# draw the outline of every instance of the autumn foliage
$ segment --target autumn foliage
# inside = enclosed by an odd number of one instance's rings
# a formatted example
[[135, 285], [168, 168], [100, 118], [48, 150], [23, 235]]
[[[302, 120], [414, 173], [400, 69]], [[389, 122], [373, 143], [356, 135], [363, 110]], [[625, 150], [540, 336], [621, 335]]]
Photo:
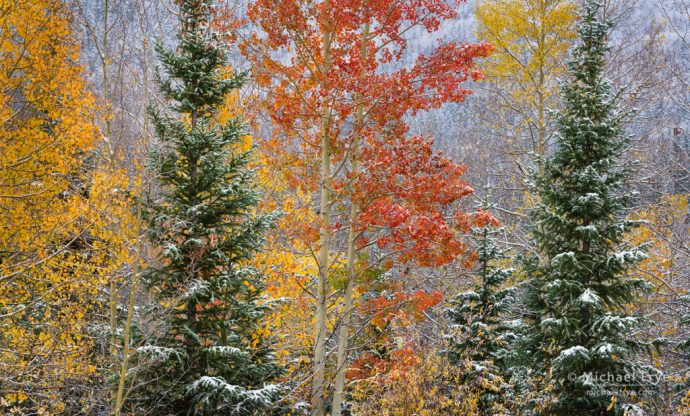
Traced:
[[[621, 416], [647, 414], [690, 415], [690, 285], [687, 67], [688, 37], [682, 26], [690, 1], [501, 0], [0, 0], [0, 415], [72, 415], [405, 416], [583, 414], [592, 409]], [[616, 385], [588, 378], [590, 371], [649, 374], [647, 385]]]
[[380, 249], [386, 249], [399, 253], [398, 261], [405, 263], [413, 261], [422, 266], [431, 266], [447, 263], [465, 251], [465, 245], [461, 242], [452, 217], [446, 218], [445, 213], [452, 209], [453, 204], [474, 191], [463, 177], [465, 168], [433, 151], [431, 140], [425, 140], [417, 136], [409, 137], [389, 138], [375, 143], [364, 151], [363, 156], [368, 168], [356, 180], [354, 197], [363, 208], [358, 219], [357, 230], [364, 235], [358, 242], [360, 248], [373, 243]]
[[122, 266], [132, 262], [135, 221], [131, 211], [132, 200], [127, 190], [132, 184], [131, 178], [121, 169], [104, 165], [97, 152], [96, 100], [88, 90], [79, 60], [80, 47], [70, 31], [72, 14], [64, 3], [53, 0], [12, 0], [0, 6], [0, 148], [0, 312], [0, 414], [11, 408], [46, 414], [88, 409], [89, 399], [82, 395], [100, 380], [105, 361], [98, 347], [101, 343], [96, 328], [101, 324], [102, 290], [108, 282], [120, 276]]
[[[453, 221], [458, 202], [474, 190], [462, 178], [465, 168], [434, 151], [431, 140], [409, 134], [404, 118], [448, 103], [461, 102], [472, 92], [462, 84], [482, 79], [482, 74], [475, 66], [475, 59], [487, 56], [493, 48], [485, 43], [442, 42], [427, 54], [410, 54], [405, 34], [414, 31], [437, 32], [443, 22], [455, 18], [460, 2], [432, 0], [395, 2], [362, 0], [291, 1], [257, 0], [249, 5], [247, 19], [262, 29], [246, 36], [240, 48], [252, 64], [254, 79], [262, 91], [257, 110], [271, 121], [264, 143], [271, 165], [279, 168], [294, 192], [311, 193], [320, 198], [318, 222], [305, 228], [320, 231], [302, 233], [301, 239], [314, 255], [314, 261], [319, 267], [316, 288], [316, 319], [313, 398], [317, 414], [322, 414], [324, 376], [327, 299], [331, 298], [330, 257], [346, 256], [342, 314], [344, 325], [339, 340], [338, 363], [343, 362], [347, 349], [347, 332], [353, 308], [353, 297], [356, 278], [364, 269], [386, 257], [388, 268], [392, 261], [429, 266], [448, 263], [466, 250]], [[336, 395], [340, 394], [342, 364], [337, 364]], [[338, 395], [334, 400], [335, 414], [340, 415], [340, 399]], [[219, 22], [221, 28], [234, 28], [236, 24]], [[344, 245], [333, 246], [343, 232]], [[366, 250], [368, 261], [357, 260]]]

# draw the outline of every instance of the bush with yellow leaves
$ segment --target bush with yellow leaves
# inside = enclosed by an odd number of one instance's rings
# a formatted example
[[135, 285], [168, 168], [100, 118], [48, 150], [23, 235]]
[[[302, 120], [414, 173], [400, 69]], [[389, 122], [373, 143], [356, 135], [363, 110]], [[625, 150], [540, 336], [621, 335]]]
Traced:
[[436, 351], [421, 351], [404, 364], [385, 374], [377, 374], [369, 378], [353, 381], [351, 385], [352, 415], [406, 416], [440, 416], [455, 415], [478, 416], [479, 392], [477, 388], [463, 382], [464, 369], [450, 365], [446, 358]]

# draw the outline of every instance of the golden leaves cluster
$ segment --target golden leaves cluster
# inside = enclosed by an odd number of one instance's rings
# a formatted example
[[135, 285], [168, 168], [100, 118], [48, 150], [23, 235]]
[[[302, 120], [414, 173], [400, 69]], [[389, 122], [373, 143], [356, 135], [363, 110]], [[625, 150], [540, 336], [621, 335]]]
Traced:
[[127, 191], [134, 183], [126, 171], [113, 167], [101, 168], [93, 150], [98, 146], [98, 129], [95, 123], [96, 99], [88, 92], [83, 69], [79, 64], [80, 53], [78, 42], [71, 34], [69, 9], [63, 2], [54, 0], [10, 0], [0, 5], [0, 78], [0, 379], [1, 409], [27, 405], [39, 412], [60, 413], [67, 405], [54, 394], [69, 385], [84, 385], [97, 375], [98, 363], [94, 360], [93, 315], [100, 302], [102, 286], [133, 258], [131, 250], [134, 230], [130, 196]]

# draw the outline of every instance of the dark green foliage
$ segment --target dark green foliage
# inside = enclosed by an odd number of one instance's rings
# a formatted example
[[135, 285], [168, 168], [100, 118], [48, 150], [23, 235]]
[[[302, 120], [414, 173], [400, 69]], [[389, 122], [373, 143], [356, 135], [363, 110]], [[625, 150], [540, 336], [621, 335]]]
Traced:
[[[651, 367], [636, 364], [632, 358], [642, 344], [634, 340], [635, 332], [645, 321], [629, 313], [629, 305], [646, 285], [643, 281], [628, 277], [628, 269], [645, 257], [644, 248], [625, 246], [625, 233], [638, 224], [623, 218], [631, 195], [624, 190], [628, 169], [620, 167], [615, 162], [628, 142], [620, 138], [622, 121], [630, 115], [619, 110], [617, 99], [603, 75], [607, 36], [612, 24], [599, 20], [600, 5], [595, 1], [587, 1], [578, 31], [579, 41], [569, 65], [571, 80], [563, 87], [564, 109], [559, 113], [556, 151], [543, 165], [543, 173], [536, 177], [535, 189], [541, 200], [534, 210], [532, 236], [540, 256], [526, 261], [526, 270], [529, 276], [524, 303], [528, 328], [521, 352], [522, 358], [537, 379], [545, 380], [544, 390], [553, 393], [553, 403], [537, 413], [553, 415], [622, 415], [632, 394], [641, 387], [653, 387], [653, 376], [658, 376]], [[629, 381], [601, 381], [600, 376], [612, 378], [627, 376]]]
[[502, 232], [497, 220], [489, 215], [487, 211], [481, 211], [481, 227], [472, 228], [477, 256], [477, 265], [474, 273], [478, 278], [478, 284], [471, 290], [458, 294], [446, 311], [452, 322], [448, 354], [451, 363], [463, 367], [467, 371], [464, 381], [473, 386], [480, 394], [479, 410], [482, 415], [493, 415], [501, 412], [507, 401], [508, 391], [507, 378], [507, 370], [511, 347], [515, 340], [512, 326], [506, 320], [506, 314], [514, 300], [515, 288], [503, 286], [514, 270], [499, 267], [497, 263], [505, 257], [503, 251], [494, 240], [495, 235]]
[[274, 414], [280, 390], [273, 382], [282, 370], [275, 362], [271, 345], [257, 333], [268, 307], [260, 302], [264, 288], [261, 274], [247, 264], [264, 242], [264, 234], [274, 221], [274, 215], [254, 215], [259, 200], [254, 173], [248, 166], [252, 152], [239, 151], [244, 129], [240, 120], [232, 120], [222, 126], [214, 119], [230, 90], [241, 86], [244, 76], [240, 74], [225, 80], [223, 54], [208, 27], [210, 0], [188, 0], [180, 2], [181, 29], [178, 48], [175, 52], [157, 48], [167, 78], [161, 82], [161, 91], [172, 104], [167, 109], [151, 110], [151, 119], [160, 142], [159, 149], [151, 153], [151, 166], [160, 186], [160, 194], [147, 206], [148, 232], [151, 242], [159, 249], [157, 263], [146, 271], [144, 281], [155, 302], [148, 308], [156, 323], [150, 344], [138, 349], [135, 357], [139, 367], [133, 385], [138, 386], [127, 406], [149, 415], [253, 415]]

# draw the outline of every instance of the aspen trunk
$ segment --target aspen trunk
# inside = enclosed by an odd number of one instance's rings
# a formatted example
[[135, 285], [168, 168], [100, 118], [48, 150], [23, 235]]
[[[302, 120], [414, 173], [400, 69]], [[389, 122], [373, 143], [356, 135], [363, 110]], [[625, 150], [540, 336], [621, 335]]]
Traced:
[[[119, 375], [118, 385], [115, 400], [114, 416], [120, 416], [122, 407], [125, 397], [124, 390], [130, 352], [131, 323], [133, 318], [140, 267], [140, 260], [144, 247], [141, 237], [142, 205], [144, 184], [142, 183], [137, 204], [137, 231], [136, 235], [139, 239], [137, 255], [133, 269], [126, 320], [123, 331], [123, 355]], [[143, 47], [144, 60], [143, 77], [143, 113], [145, 117], [148, 100], [148, 41], [145, 37], [142, 39]], [[143, 127], [143, 139], [148, 142], [148, 124], [144, 118]], [[138, 5], [143, 8], [143, 3]], [[140, 25], [142, 19], [140, 16]]]
[[[545, 80], [544, 65], [545, 67], [544, 57], [546, 53], [546, 34], [544, 30], [544, 25], [540, 25], [540, 35], [538, 48], [539, 58], [539, 68], [537, 92], [537, 142], [537, 147], [534, 152], [541, 158], [546, 154], [546, 132], [545, 109]], [[541, 22], [544, 22], [546, 18], [546, 3], [541, 4]], [[537, 167], [539, 175], [543, 174], [543, 167], [540, 162]]]
[[[329, 253], [331, 232], [330, 224], [331, 191], [330, 187], [331, 177], [330, 137], [329, 132], [331, 112], [330, 104], [324, 103], [321, 118], [321, 179], [320, 190], [321, 194], [320, 207], [320, 223], [318, 265], [317, 299], [314, 334], [313, 378], [311, 395], [313, 416], [325, 416], [324, 396], [325, 392], [325, 365], [326, 353], [325, 349], [326, 335], [328, 279], [329, 271]], [[322, 71], [324, 78], [329, 73], [331, 65], [330, 47], [331, 39], [331, 27], [325, 27], [323, 43], [323, 66]], [[330, 0], [326, 0], [323, 5], [327, 11], [330, 7]]]
[[[342, 404], [345, 387], [345, 369], [347, 365], [348, 352], [349, 330], [352, 312], [353, 294], [356, 274], [355, 267], [357, 251], [356, 246], [357, 232], [355, 226], [359, 211], [358, 205], [353, 201], [351, 205], [347, 255], [346, 285], [343, 300], [343, 308], [338, 341], [337, 365], [335, 379], [335, 389], [332, 404], [332, 416], [341, 416], [342, 410]], [[356, 100], [356, 107], [352, 148], [352, 164], [353, 182], [359, 173], [361, 149], [360, 134], [363, 122], [364, 108], [362, 95], [358, 92]], [[360, 57], [362, 61], [366, 60], [370, 24], [366, 22], [362, 33]], [[365, 71], [363, 68], [360, 77], [360, 82], [364, 79]], [[350, 194], [353, 195], [352, 183], [350, 183]]]
[[[115, 276], [111, 276], [109, 284], [109, 326], [111, 335], [109, 349], [111, 362], [115, 366], [117, 359], [117, 306], [118, 302], [117, 283]], [[104, 0], [103, 31], [103, 35], [100, 54], [102, 69], [102, 96], [104, 102], [108, 102], [109, 98], [108, 90], [109, 86], [108, 70], [110, 62], [108, 51], [108, 42], [109, 10], [110, 4], [109, 0]], [[108, 157], [107, 164], [113, 164], [113, 156], [110, 118], [106, 117], [104, 127]], [[116, 391], [111, 389], [111, 405], [114, 407], [116, 403]]]
[[[143, 244], [139, 243], [138, 252], [135, 265], [132, 276], [127, 313], [124, 330], [123, 339], [123, 355], [119, 375], [118, 385], [115, 398], [114, 416], [120, 416], [123, 403], [125, 382], [128, 367], [128, 363], [130, 351], [130, 341], [131, 325], [135, 303], [139, 271], [139, 267], [141, 252], [143, 248]], [[141, 202], [137, 203], [137, 222], [141, 222]], [[139, 235], [140, 226], [137, 226], [138, 230], [137, 235]]]

